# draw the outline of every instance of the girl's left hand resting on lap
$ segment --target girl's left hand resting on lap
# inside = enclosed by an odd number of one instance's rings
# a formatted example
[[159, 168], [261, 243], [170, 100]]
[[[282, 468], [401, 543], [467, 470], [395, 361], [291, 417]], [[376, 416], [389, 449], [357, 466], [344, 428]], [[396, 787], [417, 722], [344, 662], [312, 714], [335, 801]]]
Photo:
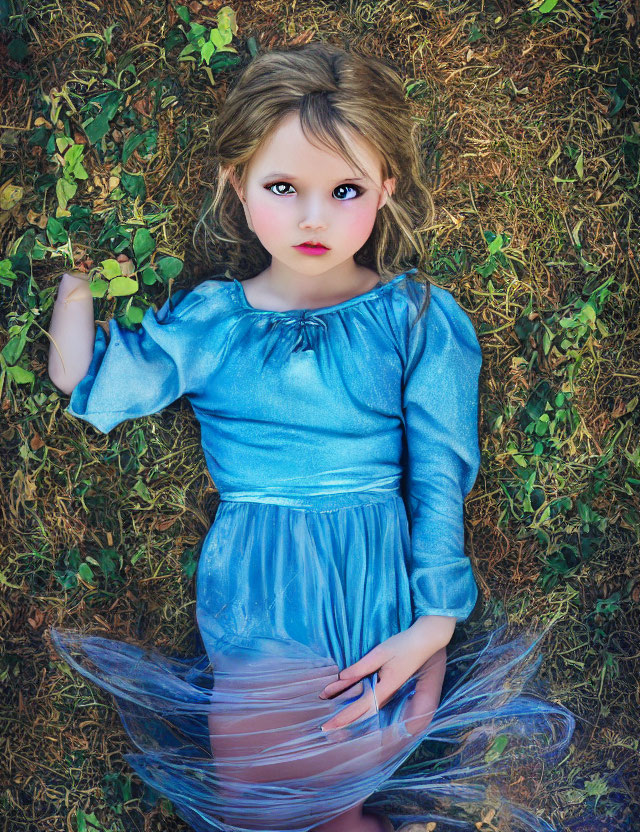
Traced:
[[[373, 672], [378, 671], [378, 681], [375, 688], [378, 708], [386, 704], [396, 691], [438, 651], [446, 647], [453, 635], [456, 624], [456, 617], [429, 615], [418, 617], [412, 626], [382, 642], [366, 654], [358, 661], [342, 670], [337, 680], [327, 685], [320, 694], [320, 698], [329, 699], [345, 690]], [[370, 709], [372, 702], [368, 696], [360, 698], [321, 726], [324, 731], [343, 727], [355, 721]]]

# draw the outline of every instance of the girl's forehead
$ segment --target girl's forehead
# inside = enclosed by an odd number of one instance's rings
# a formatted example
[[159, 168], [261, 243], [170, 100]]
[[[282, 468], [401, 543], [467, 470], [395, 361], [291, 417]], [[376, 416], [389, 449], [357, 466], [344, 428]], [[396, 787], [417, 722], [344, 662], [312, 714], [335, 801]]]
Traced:
[[381, 170], [381, 163], [374, 149], [358, 136], [343, 129], [339, 130], [361, 170], [354, 169], [349, 162], [333, 149], [322, 144], [319, 138], [312, 136], [310, 141], [305, 135], [297, 117], [284, 120], [261, 145], [254, 154], [249, 165], [249, 175], [253, 178], [266, 179], [277, 177], [289, 180], [309, 180], [338, 183], [346, 179], [372, 183]]

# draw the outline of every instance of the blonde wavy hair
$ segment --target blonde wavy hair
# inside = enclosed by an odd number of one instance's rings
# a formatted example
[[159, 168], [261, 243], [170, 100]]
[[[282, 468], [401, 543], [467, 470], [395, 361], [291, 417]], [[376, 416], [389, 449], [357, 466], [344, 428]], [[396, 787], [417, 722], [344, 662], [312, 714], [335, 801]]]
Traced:
[[434, 214], [433, 198], [425, 183], [416, 133], [420, 123], [413, 121], [400, 75], [383, 61], [319, 41], [258, 54], [241, 72], [228, 93], [215, 124], [213, 149], [217, 165], [216, 182], [197, 222], [193, 234], [195, 250], [202, 250], [195, 241], [199, 233], [204, 233], [204, 260], [209, 258], [207, 243], [209, 238], [226, 245], [225, 263], [249, 277], [267, 268], [272, 258], [247, 225], [243, 209], [229, 178], [233, 175], [244, 189], [247, 171], [252, 156], [288, 112], [299, 112], [303, 133], [341, 156], [357, 170], [361, 170], [342, 138], [340, 130], [353, 131], [371, 144], [381, 160], [383, 179], [396, 177], [395, 191], [377, 213], [374, 227], [366, 243], [354, 255], [355, 263], [375, 270], [383, 281], [414, 267], [419, 279], [426, 256], [422, 233], [432, 225]]

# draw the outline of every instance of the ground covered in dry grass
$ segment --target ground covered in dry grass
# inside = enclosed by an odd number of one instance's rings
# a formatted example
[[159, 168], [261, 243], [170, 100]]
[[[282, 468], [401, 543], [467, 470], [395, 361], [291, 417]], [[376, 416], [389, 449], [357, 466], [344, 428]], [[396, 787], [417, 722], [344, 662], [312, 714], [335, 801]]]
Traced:
[[[48, 323], [60, 273], [74, 264], [95, 265], [123, 251], [132, 257], [142, 278], [137, 294], [98, 298], [97, 317], [119, 316], [135, 325], [148, 303], [161, 304], [170, 284], [189, 286], [225, 268], [224, 251], [204, 257], [190, 237], [211, 180], [210, 128], [229, 79], [260, 49], [323, 38], [391, 59], [405, 77], [415, 116], [424, 126], [424, 156], [438, 212], [428, 238], [432, 279], [453, 291], [475, 320], [485, 354], [482, 387], [482, 471], [468, 502], [468, 542], [483, 600], [468, 629], [505, 612], [514, 623], [557, 620], [540, 672], [551, 696], [580, 718], [571, 750], [555, 770], [521, 785], [528, 802], [561, 830], [638, 830], [640, 443], [640, 289], [638, 255], [640, 140], [638, 85], [640, 5], [632, 0], [502, 2], [403, 0], [392, 2], [235, 2], [234, 51], [207, 55], [201, 39], [219, 24], [220, 3], [66, 2], [0, 0], [2, 87], [0, 97], [0, 284], [2, 295], [0, 374], [3, 449], [0, 624], [3, 640], [0, 662], [3, 777], [0, 828], [3, 832], [185, 829], [168, 802], [147, 791], [121, 758], [130, 747], [111, 701], [72, 673], [51, 649], [49, 625], [74, 626], [188, 655], [196, 646], [194, 575], [200, 542], [216, 511], [216, 490], [204, 467], [196, 421], [184, 400], [150, 419], [126, 422], [106, 436], [62, 412], [67, 403], [47, 377]], [[508, 830], [498, 817], [485, 814], [479, 831]], [[588, 812], [602, 819], [598, 827], [580, 821]]]

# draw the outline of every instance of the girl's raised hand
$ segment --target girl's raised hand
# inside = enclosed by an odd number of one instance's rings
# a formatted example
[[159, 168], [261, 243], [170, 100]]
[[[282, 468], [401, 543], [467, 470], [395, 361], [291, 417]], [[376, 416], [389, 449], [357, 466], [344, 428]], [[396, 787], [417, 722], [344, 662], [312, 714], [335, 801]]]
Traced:
[[[422, 616], [410, 627], [382, 642], [359, 660], [341, 671], [338, 679], [326, 686], [320, 695], [321, 699], [328, 699], [338, 694], [367, 676], [377, 671], [378, 681], [375, 687], [375, 696], [379, 710], [406, 681], [433, 657], [433, 663], [439, 665], [443, 676], [446, 657], [446, 647], [455, 629], [456, 619], [444, 616]], [[330, 730], [344, 727], [368, 712], [373, 704], [373, 693], [369, 691], [321, 726], [322, 730]]]

